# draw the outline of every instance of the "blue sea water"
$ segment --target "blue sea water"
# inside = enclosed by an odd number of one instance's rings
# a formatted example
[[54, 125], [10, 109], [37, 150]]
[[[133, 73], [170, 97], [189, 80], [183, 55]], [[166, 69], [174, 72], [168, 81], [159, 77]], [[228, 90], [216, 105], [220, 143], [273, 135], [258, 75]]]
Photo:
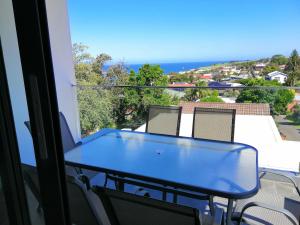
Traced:
[[[226, 63], [225, 61], [211, 61], [207, 62], [191, 62], [173, 63], [153, 63], [153, 65], [160, 65], [160, 66], [163, 70], [165, 74], [168, 74], [172, 72], [176, 72], [185, 71], [193, 69], [197, 69], [197, 68], [210, 66], [215, 64]], [[128, 69], [129, 70], [133, 70], [136, 72], [138, 72], [139, 68], [143, 66], [143, 64], [126, 64], [126, 66]], [[108, 65], [105, 65], [103, 70], [107, 70], [109, 66]]]

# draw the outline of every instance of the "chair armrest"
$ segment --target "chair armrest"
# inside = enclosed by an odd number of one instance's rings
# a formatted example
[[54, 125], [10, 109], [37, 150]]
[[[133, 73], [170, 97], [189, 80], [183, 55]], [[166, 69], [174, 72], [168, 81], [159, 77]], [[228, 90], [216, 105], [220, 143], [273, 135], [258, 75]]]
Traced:
[[298, 223], [298, 222], [294, 215], [288, 211], [289, 210], [274, 207], [264, 203], [258, 202], [251, 202], [247, 204], [243, 207], [243, 208], [239, 216], [238, 223], [239, 224], [243, 223], [242, 222], [243, 216], [245, 211], [250, 208], [253, 207], [258, 207], [266, 209], [283, 214], [294, 224], [297, 225]]
[[260, 174], [260, 179], [266, 174], [272, 174], [283, 177], [289, 180], [294, 186], [299, 196], [300, 196], [300, 189], [298, 184], [295, 178], [294, 177], [289, 175], [285, 173], [282, 173], [278, 171], [272, 171], [264, 169], [261, 169]]

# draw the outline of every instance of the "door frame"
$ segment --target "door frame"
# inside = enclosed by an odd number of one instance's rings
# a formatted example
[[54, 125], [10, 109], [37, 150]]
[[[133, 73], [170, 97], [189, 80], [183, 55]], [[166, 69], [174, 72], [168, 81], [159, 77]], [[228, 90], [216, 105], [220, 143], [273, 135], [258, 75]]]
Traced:
[[0, 39], [0, 116], [0, 171], [4, 197], [6, 205], [8, 220], [11, 225], [30, 225], [29, 211], [28, 208], [27, 201], [22, 173], [21, 164], [17, 139], [12, 109], [7, 78], [5, 67], [4, 58]]
[[[59, 120], [59, 113], [56, 92], [55, 83], [48, 26], [46, 5], [45, 0], [30, 0], [26, 1], [12, 0], [20, 56], [28, 108], [30, 121], [39, 182], [43, 213], [46, 225], [60, 224], [61, 225], [71, 225], [71, 221], [70, 217], [65, 172], [65, 168], [63, 148]], [[24, 193], [19, 194], [24, 196]]]

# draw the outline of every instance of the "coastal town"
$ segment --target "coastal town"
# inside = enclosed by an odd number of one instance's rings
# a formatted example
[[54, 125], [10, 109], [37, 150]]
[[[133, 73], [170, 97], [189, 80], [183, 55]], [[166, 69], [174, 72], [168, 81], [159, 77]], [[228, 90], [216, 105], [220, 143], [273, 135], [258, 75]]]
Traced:
[[[266, 59], [254, 61], [239, 62], [235, 62], [222, 64], [201, 68], [188, 70], [189, 71], [183, 71], [176, 73], [171, 73], [168, 75], [170, 82], [170, 87], [182, 86], [185, 87], [196, 86], [196, 84], [199, 80], [207, 82], [209, 87], [214, 87], [218, 86], [223, 87], [232, 87], [245, 86], [238, 81], [245, 79], [250, 79], [252, 78], [270, 80], [274, 80], [281, 84], [285, 84], [289, 75], [285, 73], [286, 63], [285, 59], [278, 63], [284, 63], [282, 64], [275, 63], [272, 59]], [[276, 55], [272, 58], [280, 57], [284, 59], [284, 56]]]

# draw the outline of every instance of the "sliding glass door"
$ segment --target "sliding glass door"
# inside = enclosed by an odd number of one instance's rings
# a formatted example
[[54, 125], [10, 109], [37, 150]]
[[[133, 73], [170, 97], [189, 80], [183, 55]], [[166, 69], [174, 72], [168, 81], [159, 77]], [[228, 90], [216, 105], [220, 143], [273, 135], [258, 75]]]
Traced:
[[36, 225], [49, 224], [70, 225], [70, 221], [65, 174], [63, 150], [60, 130], [58, 109], [49, 37], [45, 2], [32, 0], [27, 1], [9, 0], [3, 0], [0, 4], [0, 38], [1, 42], [0, 55], [0, 84], [1, 110], [0, 126], [1, 130], [0, 137], [0, 224]]

